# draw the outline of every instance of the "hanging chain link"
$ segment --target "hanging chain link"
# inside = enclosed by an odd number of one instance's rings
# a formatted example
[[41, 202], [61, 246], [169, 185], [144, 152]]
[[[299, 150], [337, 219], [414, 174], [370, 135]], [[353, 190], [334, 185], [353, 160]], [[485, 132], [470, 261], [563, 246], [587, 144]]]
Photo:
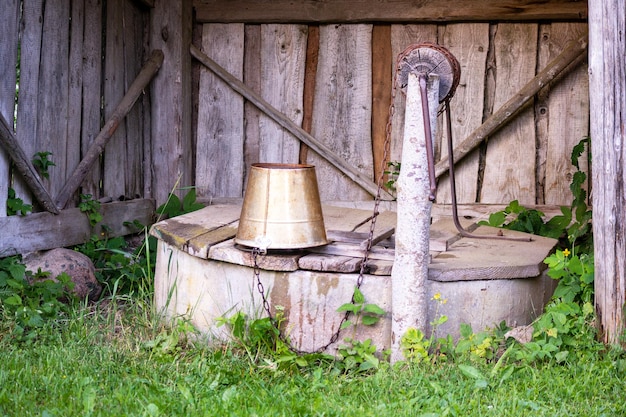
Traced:
[[[354, 304], [356, 291], [361, 289], [368, 266], [369, 257], [373, 242], [376, 223], [378, 217], [384, 178], [390, 150], [392, 130], [392, 122], [395, 112], [395, 103], [397, 92], [397, 80], [400, 68], [401, 54], [396, 62], [396, 69], [394, 73], [390, 103], [385, 131], [385, 139], [383, 147], [383, 152], [380, 171], [377, 181], [377, 191], [374, 201], [374, 205], [370, 223], [370, 227], [356, 284], [350, 302]], [[266, 255], [266, 251], [255, 247], [252, 251], [254, 268], [254, 275], [256, 282], [257, 289], [262, 298], [263, 307], [273, 326], [277, 329], [279, 339], [293, 352], [297, 354], [322, 353], [326, 350], [339, 339], [343, 325], [348, 321], [351, 313], [346, 311], [339, 324], [336, 331], [332, 335], [326, 344], [312, 351], [303, 351], [293, 346], [279, 327], [279, 324], [273, 315], [265, 291], [260, 275], [260, 268], [258, 262], [258, 257]]]

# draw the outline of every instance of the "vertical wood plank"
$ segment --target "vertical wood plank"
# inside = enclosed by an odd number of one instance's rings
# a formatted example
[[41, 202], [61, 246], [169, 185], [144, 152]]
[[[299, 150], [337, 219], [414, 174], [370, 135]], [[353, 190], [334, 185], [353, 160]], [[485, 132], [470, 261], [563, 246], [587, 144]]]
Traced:
[[[108, 119], [125, 93], [125, 43], [132, 40], [126, 40], [124, 31], [125, 23], [125, 0], [108, 0], [106, 6], [106, 37], [104, 75], [104, 110], [105, 120]], [[103, 190], [104, 196], [117, 200], [124, 196], [124, 186], [127, 180], [126, 168], [128, 156], [126, 150], [127, 137], [126, 126], [126, 118], [121, 122], [105, 148], [103, 155], [104, 167]]]
[[[200, 87], [197, 150], [196, 184], [198, 188], [198, 195], [204, 197], [241, 197], [243, 192], [243, 143], [243, 98], [205, 67], [201, 72]], [[234, 76], [243, 80], [244, 32], [244, 24], [205, 24], [203, 30], [203, 51], [211, 58]]]
[[[308, 29], [307, 46], [303, 96], [303, 114], [302, 127], [307, 133], [311, 133], [312, 125], [312, 120], [315, 96], [316, 79], [319, 56], [319, 25], [309, 25]], [[306, 163], [308, 155], [309, 146], [301, 142], [299, 161], [301, 163]]]
[[[20, 11], [20, 1], [16, 0], [10, 0], [4, 4], [3, 12], [0, 16], [0, 32], [3, 36], [2, 45], [0, 49], [0, 113], [9, 124], [13, 121], [15, 105], [17, 49], [18, 45], [18, 27]], [[0, 149], [0, 217], [6, 216], [6, 204], [8, 189], [10, 186], [10, 159], [3, 149]], [[24, 199], [24, 195], [20, 192], [19, 196]]]
[[[534, 113], [532, 107], [521, 111], [517, 118], [501, 129], [488, 140], [485, 171], [481, 193], [481, 203], [506, 203], [516, 199], [522, 204], [535, 204], [536, 199], [535, 182], [535, 136]], [[494, 44], [496, 65], [496, 92], [494, 108], [498, 108], [534, 76], [537, 56], [537, 24], [500, 23], [498, 26]]]
[[46, 151], [54, 153], [51, 158], [56, 165], [49, 170], [49, 191], [52, 196], [56, 195], [65, 183], [65, 179], [71, 174], [67, 163], [68, 153], [76, 150], [69, 149], [67, 140], [68, 134], [69, 57], [70, 3], [64, 0], [48, 0], [44, 9], [39, 83], [37, 92], [38, 100], [37, 116], [38, 121], [36, 133], [34, 152], [42, 152]]
[[[261, 93], [261, 25], [245, 25], [244, 75], [244, 82], [251, 90], [260, 95]], [[260, 127], [259, 120], [262, 114], [260, 110], [250, 102], [244, 101], [244, 108], [245, 129], [244, 142], [244, 184], [246, 184], [250, 169], [251, 164], [260, 162]]]
[[152, 185], [144, 188], [152, 194], [146, 197], [156, 199], [157, 207], [166, 201], [170, 192], [174, 191], [176, 184], [187, 186], [193, 183], [193, 168], [191, 129], [191, 57], [188, 49], [191, 44], [192, 0], [182, 0], [173, 2], [166, 0], [155, 0], [155, 6], [151, 11], [150, 40], [151, 48], [163, 50], [165, 61], [151, 84], [150, 113], [156, 116], [151, 117], [152, 148], [150, 152], [153, 160], [143, 168], [151, 170]]
[[[485, 88], [485, 72], [487, 55], [489, 47], [489, 23], [470, 23], [468, 24], [452, 24], [442, 27], [441, 42], [457, 59], [461, 66], [461, 75], [459, 85], [450, 102], [452, 129], [453, 145], [461, 141], [470, 135], [472, 131], [482, 123]], [[479, 154], [477, 149], [455, 165], [456, 190], [458, 203], [472, 203], [476, 201], [479, 164]], [[438, 185], [437, 203], [451, 203], [450, 188], [448, 174], [440, 178]], [[444, 121], [440, 129], [442, 134], [437, 136], [443, 138], [441, 148], [441, 159], [448, 159], [447, 138], [447, 128]]]
[[[583, 63], [560, 79], [550, 88], [547, 103], [547, 112], [549, 116], [547, 139], [544, 188], [545, 192], [544, 197], [545, 204], [566, 204], [572, 200], [572, 194], [569, 188], [575, 169], [572, 165], [570, 159], [572, 148], [584, 137], [588, 135], [589, 129], [589, 92], [587, 63]], [[542, 39], [542, 43], [548, 43], [549, 59], [557, 55], [568, 41], [580, 38], [587, 30], [585, 24], [565, 23], [552, 23], [549, 39]], [[588, 172], [586, 153], [580, 158], [581, 168], [584, 172]]]
[[[18, 113], [16, 131], [17, 138], [27, 156], [32, 156], [35, 151], [37, 136], [37, 127], [39, 122], [38, 113], [38, 100], [40, 68], [40, 59], [43, 25], [43, 0], [35, 0], [23, 3], [20, 63], [20, 88], [18, 100]], [[14, 183], [16, 191], [27, 202], [32, 201], [26, 190], [27, 186], [23, 181], [19, 180]], [[43, 183], [47, 186], [47, 180], [42, 178]]]
[[[265, 100], [284, 114], [297, 125], [301, 125], [303, 116], [303, 96], [307, 33], [307, 25], [284, 25], [272, 24], [261, 26], [261, 95]], [[260, 128], [260, 161], [265, 162], [290, 163], [298, 163], [300, 141], [287, 132], [267, 116], [263, 115], [259, 118]]]
[[[312, 129], [312, 135], [327, 145], [335, 152], [366, 175], [373, 177], [373, 161], [371, 143], [371, 42], [372, 26], [368, 24], [352, 25], [338, 25], [325, 25], [320, 27], [320, 49]], [[320, 199], [325, 200], [367, 200], [371, 197], [357, 185], [318, 155], [309, 152], [309, 161], [317, 167], [316, 171], [320, 188]]]
[[[81, 100], [82, 105], [81, 142], [81, 157], [86, 154], [90, 146], [100, 130], [101, 124], [101, 112], [100, 107], [102, 95], [101, 86], [102, 76], [101, 67], [102, 29], [102, 4], [100, 0], [85, 0], [85, 27], [90, 29], [84, 31], [83, 36], [82, 61], [81, 65], [83, 86]], [[96, 161], [82, 184], [81, 193], [90, 194], [96, 198], [101, 198], [100, 184], [101, 178], [101, 166], [100, 161]]]
[[[418, 25], [402, 25], [394, 24], [391, 28], [392, 58], [393, 60], [393, 71], [397, 70], [397, 61], [398, 55], [411, 45], [426, 42], [437, 43], [437, 25], [432, 24]], [[390, 152], [390, 161], [400, 161], [402, 152], [402, 141], [404, 128], [405, 108], [405, 94], [397, 88], [394, 100], [394, 105], [395, 109], [392, 121], [392, 140]], [[392, 74], [392, 80], [394, 75]]]
[[389, 162], [389, 155], [385, 155], [385, 145], [387, 138], [387, 127], [389, 120], [389, 109], [391, 98], [392, 79], [391, 74], [393, 70], [393, 63], [391, 47], [391, 25], [374, 25], [372, 33], [372, 141], [374, 172], [374, 180], [377, 181], [382, 173], [387, 169], [386, 163]]
[[626, 42], [623, 35], [626, 30], [626, 0], [608, 0], [601, 2], [589, 2], [589, 41], [590, 107], [592, 111], [591, 130], [593, 175], [593, 201], [594, 219], [593, 224], [595, 263], [595, 302], [602, 336], [605, 342], [613, 344], [624, 342], [623, 338], [625, 325], [624, 308], [626, 301], [626, 219], [626, 135], [624, 130], [626, 110]]
[[[126, 136], [126, 144], [125, 148], [126, 156], [124, 195], [128, 199], [140, 198], [143, 194], [143, 162], [144, 154], [143, 127], [146, 102], [140, 97], [125, 118]], [[144, 19], [144, 12], [136, 3], [125, 1], [124, 6], [124, 43], [124, 95], [141, 69], [144, 62], [144, 58], [147, 54], [143, 46], [144, 28], [149, 19]], [[190, 101], [190, 96], [185, 98]]]
[[[85, 20], [85, 5], [83, 1], [76, 1], [71, 3], [70, 39], [69, 60], [69, 76], [68, 109], [67, 150], [67, 176], [69, 176], [79, 164], [81, 157], [81, 118], [83, 105], [82, 101], [83, 83], [83, 69], [82, 65], [83, 59]], [[88, 28], [89, 32], [94, 28]]]

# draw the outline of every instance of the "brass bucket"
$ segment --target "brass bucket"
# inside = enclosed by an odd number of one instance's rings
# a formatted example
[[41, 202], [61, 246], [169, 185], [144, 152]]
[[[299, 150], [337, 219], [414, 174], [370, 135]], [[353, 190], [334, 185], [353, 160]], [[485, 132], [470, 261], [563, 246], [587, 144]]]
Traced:
[[267, 163], [258, 163], [252, 165], [244, 197], [235, 243], [264, 250], [269, 249], [300, 249], [328, 244], [326, 234], [314, 165]]

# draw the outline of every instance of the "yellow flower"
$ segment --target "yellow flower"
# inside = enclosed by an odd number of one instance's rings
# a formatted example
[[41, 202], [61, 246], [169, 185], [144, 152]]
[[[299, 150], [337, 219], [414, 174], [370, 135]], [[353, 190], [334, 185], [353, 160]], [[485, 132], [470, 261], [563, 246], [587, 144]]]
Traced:
[[439, 292], [435, 294], [434, 294], [432, 298], [434, 300], [439, 300], [441, 298], [441, 294]]
[[548, 332], [546, 332], [549, 337], [557, 337], [558, 333], [558, 330], [555, 328], [551, 328], [546, 331]]
[[566, 248], [562, 251], [564, 256], [567, 257], [571, 254], [570, 253], [569, 249]]

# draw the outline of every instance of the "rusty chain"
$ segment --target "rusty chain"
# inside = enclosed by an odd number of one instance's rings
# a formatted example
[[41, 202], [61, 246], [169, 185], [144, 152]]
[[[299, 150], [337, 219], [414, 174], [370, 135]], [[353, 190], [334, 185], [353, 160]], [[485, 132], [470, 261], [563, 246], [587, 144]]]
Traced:
[[[395, 101], [397, 93], [397, 79], [400, 69], [400, 61], [403, 55], [399, 55], [396, 64], [396, 70], [394, 73], [393, 85], [388, 113], [388, 118], [385, 129], [385, 139], [383, 147], [383, 153], [381, 161], [381, 167], [377, 183], [377, 192], [374, 201], [373, 212], [371, 218], [370, 227], [362, 260], [360, 264], [359, 275], [350, 302], [354, 304], [356, 291], [360, 289], [363, 283], [365, 273], [367, 272], [367, 267], [374, 237], [374, 233], [381, 200], [381, 193], [386, 169], [386, 165], [390, 149], [392, 129], [392, 120], [395, 113]], [[336, 331], [332, 335], [326, 344], [310, 352], [301, 350], [293, 346], [279, 327], [279, 324], [273, 315], [260, 276], [260, 268], [258, 264], [258, 257], [266, 254], [265, 251], [255, 247], [252, 251], [254, 268], [254, 273], [257, 289], [262, 298], [263, 307], [267, 315], [271, 322], [277, 330], [279, 339], [287, 346], [289, 350], [297, 354], [321, 353], [325, 351], [339, 339], [343, 325], [348, 321], [351, 313], [346, 311], [339, 324]]]

